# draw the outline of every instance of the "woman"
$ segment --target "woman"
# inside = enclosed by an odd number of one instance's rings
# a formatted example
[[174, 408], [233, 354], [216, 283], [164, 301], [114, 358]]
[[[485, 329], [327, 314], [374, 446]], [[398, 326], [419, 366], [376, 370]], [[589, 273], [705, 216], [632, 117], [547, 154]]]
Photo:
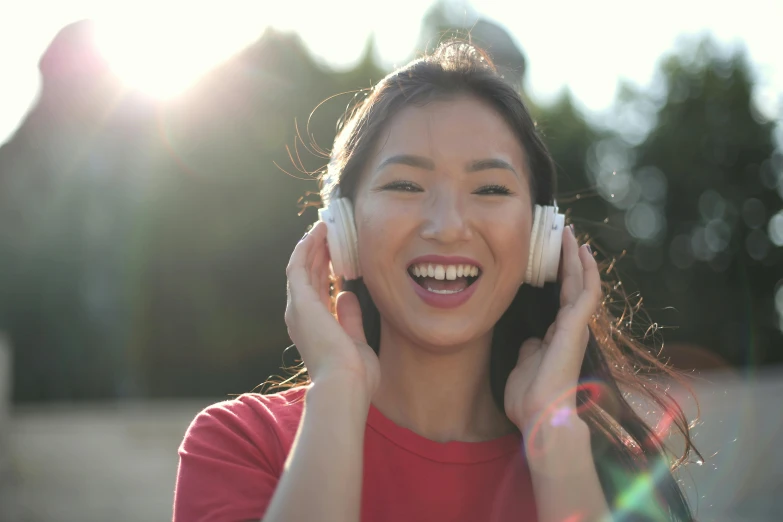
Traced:
[[289, 294], [285, 320], [310, 377], [303, 385], [270, 395], [250, 394], [209, 407], [194, 419], [181, 446], [174, 510], [175, 521], [298, 520], [359, 521], [490, 520], [573, 521], [618, 520], [691, 520], [690, 510], [672, 474], [659, 434], [650, 429], [626, 402], [618, 385], [656, 401], [686, 440], [685, 454], [674, 464], [681, 465], [691, 448], [687, 423], [677, 403], [654, 388], [650, 370], [674, 374], [619, 329], [605, 307], [599, 270], [588, 245], [579, 246], [571, 227], [564, 227], [557, 282], [541, 287], [525, 284], [535, 206], [553, 202], [555, 176], [552, 162], [518, 93], [503, 81], [484, 52], [465, 42], [443, 43], [436, 52], [388, 75], [358, 104], [339, 132], [322, 185], [323, 201], [352, 201], [360, 279], [336, 281], [336, 300], [330, 290], [330, 253], [338, 247], [326, 241], [328, 226], [321, 221], [296, 245], [287, 268]]

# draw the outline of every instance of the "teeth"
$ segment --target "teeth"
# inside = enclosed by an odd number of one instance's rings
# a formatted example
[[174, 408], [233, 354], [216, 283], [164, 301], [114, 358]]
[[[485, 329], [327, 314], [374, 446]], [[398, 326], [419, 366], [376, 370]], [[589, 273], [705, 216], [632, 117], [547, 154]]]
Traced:
[[452, 294], [461, 292], [465, 289], [453, 290], [439, 290], [433, 289], [428, 287], [427, 290], [430, 292], [438, 294]]
[[466, 264], [454, 265], [424, 264], [412, 265], [411, 271], [415, 277], [431, 277], [440, 280], [454, 280], [461, 277], [475, 277], [479, 275], [479, 270], [477, 266]]
[[436, 265], [435, 268], [435, 279], [440, 280], [444, 280], [445, 278], [445, 269], [443, 265]]

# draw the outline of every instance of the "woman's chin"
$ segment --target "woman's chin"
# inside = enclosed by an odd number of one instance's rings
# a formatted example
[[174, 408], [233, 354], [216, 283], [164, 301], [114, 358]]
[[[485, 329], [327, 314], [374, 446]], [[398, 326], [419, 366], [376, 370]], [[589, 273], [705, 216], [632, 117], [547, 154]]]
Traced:
[[469, 343], [482, 335], [476, 328], [476, 323], [471, 324], [464, 318], [452, 318], [456, 320], [438, 320], [431, 317], [428, 321], [418, 321], [414, 324], [410, 324], [407, 329], [408, 331], [406, 337], [417, 343], [425, 346], [442, 347], [457, 346]]

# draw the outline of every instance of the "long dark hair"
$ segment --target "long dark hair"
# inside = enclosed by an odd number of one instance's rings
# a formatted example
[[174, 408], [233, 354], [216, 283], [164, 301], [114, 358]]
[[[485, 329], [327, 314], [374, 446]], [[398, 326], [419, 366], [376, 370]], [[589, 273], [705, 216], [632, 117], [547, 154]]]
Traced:
[[[605, 299], [590, 325], [590, 336], [579, 379], [584, 385], [577, 394], [580, 414], [590, 425], [594, 460], [608, 502], [618, 519], [659, 520], [662, 510], [670, 520], [693, 521], [688, 503], [671, 472], [686, 462], [691, 450], [701, 457], [691, 441], [688, 420], [678, 403], [661, 387], [660, 376], [673, 378], [689, 388], [683, 377], [658, 359], [654, 353], [621, 325], [627, 321], [628, 299], [624, 296], [625, 308], [616, 318], [607, 297], [617, 291], [617, 285], [604, 281]], [[451, 40], [441, 44], [435, 51], [389, 74], [351, 108], [341, 122], [327, 169], [321, 176], [321, 194], [323, 202], [338, 196], [353, 200], [359, 176], [387, 122], [404, 107], [466, 95], [481, 99], [496, 109], [516, 134], [526, 153], [532, 178], [530, 190], [535, 204], [552, 204], [556, 189], [556, 173], [553, 161], [519, 93], [499, 75], [489, 56], [477, 46], [461, 40]], [[506, 380], [516, 363], [520, 345], [532, 335], [541, 339], [559, 312], [560, 284], [547, 284], [542, 289], [523, 284], [509, 307], [495, 326], [492, 339], [490, 376], [493, 398], [503, 412]], [[634, 394], [657, 405], [671, 428], [681, 434], [685, 442], [684, 454], [672, 460], [661, 435], [650, 428], [627, 401], [625, 393]], [[376, 353], [380, 350], [380, 315], [363, 281], [336, 282], [336, 288], [354, 292], [360, 301], [367, 340]], [[645, 484], [646, 490], [640, 493], [653, 502], [645, 508], [638, 504], [638, 498], [629, 501], [627, 488], [634, 487], [638, 496], [639, 484]], [[307, 384], [306, 367], [285, 383]], [[638, 306], [631, 311], [638, 314]]]

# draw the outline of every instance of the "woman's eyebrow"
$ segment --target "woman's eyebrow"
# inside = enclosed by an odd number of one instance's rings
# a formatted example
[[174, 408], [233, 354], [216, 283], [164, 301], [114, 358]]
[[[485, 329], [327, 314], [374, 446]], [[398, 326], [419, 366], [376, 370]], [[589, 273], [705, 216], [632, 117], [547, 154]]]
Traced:
[[467, 172], [473, 172], [492, 169], [503, 169], [511, 171], [514, 174], [518, 176], [517, 172], [509, 163], [503, 160], [494, 158], [478, 160], [469, 163], [466, 169]]
[[[389, 165], [396, 164], [403, 165], [430, 170], [435, 170], [434, 162], [428, 158], [420, 156], [407, 154], [401, 154], [392, 156], [382, 161], [376, 169], [376, 173]], [[475, 172], [483, 170], [498, 169], [503, 169], [508, 170], [517, 175], [516, 170], [507, 162], [503, 160], [495, 158], [476, 160], [469, 163], [466, 167], [466, 172]]]
[[433, 161], [427, 158], [420, 156], [405, 154], [398, 155], [392, 156], [379, 163], [381, 164], [376, 169], [376, 173], [389, 165], [396, 164], [405, 165], [430, 170], [435, 170], [435, 166]]

